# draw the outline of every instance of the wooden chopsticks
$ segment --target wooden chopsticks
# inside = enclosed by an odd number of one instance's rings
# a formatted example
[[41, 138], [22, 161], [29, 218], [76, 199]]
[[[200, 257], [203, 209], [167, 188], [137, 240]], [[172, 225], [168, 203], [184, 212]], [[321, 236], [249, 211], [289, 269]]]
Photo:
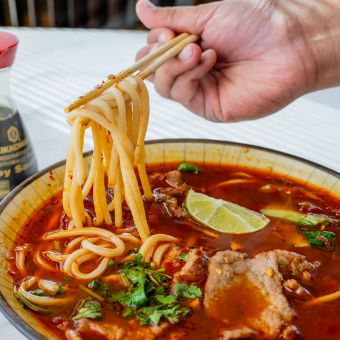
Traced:
[[166, 62], [166, 61], [180, 53], [187, 44], [197, 41], [199, 39], [198, 35], [183, 33], [164, 44], [158, 49], [142, 58], [133, 65], [123, 70], [117, 74], [108, 76], [108, 79], [95, 87], [94, 89], [83, 96], [80, 97], [70, 105], [66, 107], [64, 111], [67, 113], [96, 98], [105, 90], [121, 81], [130, 75], [135, 74], [144, 79], [150, 75], [158, 68]]

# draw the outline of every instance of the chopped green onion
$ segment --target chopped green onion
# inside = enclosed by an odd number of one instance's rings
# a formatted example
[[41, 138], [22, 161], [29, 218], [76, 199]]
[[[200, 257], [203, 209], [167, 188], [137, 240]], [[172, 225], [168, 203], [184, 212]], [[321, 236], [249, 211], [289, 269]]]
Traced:
[[194, 172], [192, 173], [197, 174], [199, 173], [199, 169], [195, 164], [187, 162], [183, 162], [178, 166], [178, 170], [181, 172]]
[[96, 300], [104, 302], [104, 298], [94, 292], [82, 284], [79, 284], [78, 287], [80, 289], [84, 292], [90, 296], [91, 296], [96, 299]]
[[111, 258], [108, 262], [108, 265], [109, 267], [113, 267], [115, 265], [115, 261], [112, 259]]
[[186, 254], [180, 254], [178, 257], [179, 259], [186, 262], [187, 260], [188, 262], [189, 257], [189, 253], [184, 253]]
[[93, 289], [99, 289], [101, 285], [99, 280], [95, 280], [91, 281], [88, 285], [88, 288]]
[[282, 219], [287, 221], [295, 223], [300, 226], [316, 226], [325, 223], [325, 224], [340, 223], [340, 220], [334, 219], [324, 215], [320, 215], [308, 213], [309, 214], [304, 214], [290, 210], [276, 209], [262, 209], [261, 212], [265, 215], [271, 217]]
[[102, 280], [93, 280], [88, 284], [88, 288], [98, 291], [100, 294], [104, 295], [108, 295], [110, 290], [110, 285], [106, 283], [101, 281]]
[[65, 283], [68, 284], [72, 283], [73, 282], [73, 278], [71, 277], [65, 277], [64, 280]]
[[21, 293], [16, 292], [14, 294], [18, 300], [20, 300], [24, 306], [32, 310], [37, 312], [46, 314], [47, 313], [51, 313], [53, 310], [46, 309], [36, 305], [27, 300], [25, 297], [20, 294]]
[[65, 293], [64, 287], [61, 285], [59, 285], [57, 291], [57, 295], [61, 295]]
[[44, 291], [45, 290], [37, 289], [29, 292], [32, 294], [38, 296], [44, 296], [46, 295]]

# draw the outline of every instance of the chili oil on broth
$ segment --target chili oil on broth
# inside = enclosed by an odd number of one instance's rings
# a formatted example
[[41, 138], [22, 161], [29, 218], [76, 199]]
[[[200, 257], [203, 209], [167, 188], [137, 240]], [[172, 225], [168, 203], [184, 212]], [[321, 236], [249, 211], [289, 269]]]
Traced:
[[[340, 289], [340, 270], [339, 237], [336, 242], [336, 249], [332, 252], [323, 251], [317, 248], [301, 246], [301, 235], [293, 223], [274, 219], [264, 228], [254, 233], [237, 235], [223, 234], [216, 231], [205, 233], [206, 228], [187, 218], [177, 218], [170, 216], [163, 204], [152, 201], [144, 201], [149, 226], [152, 234], [164, 233], [176, 237], [180, 245], [186, 247], [203, 247], [210, 256], [221, 250], [230, 249], [245, 252], [253, 256], [263, 251], [282, 249], [293, 251], [305, 255], [311, 261], [317, 261], [322, 264], [315, 273], [311, 285], [307, 287], [313, 295], [318, 296], [331, 293]], [[259, 212], [269, 205], [308, 212], [340, 217], [340, 201], [315, 188], [306, 186], [288, 179], [282, 180], [279, 175], [271, 173], [238, 168], [205, 164], [198, 175], [191, 173], [183, 173], [184, 182], [195, 190], [216, 198], [220, 198]], [[330, 339], [340, 335], [340, 300], [308, 307], [303, 303], [288, 296], [289, 302], [298, 313], [294, 321], [304, 337], [312, 339], [319, 334], [318, 338]], [[54, 270], [48, 271], [37, 265], [30, 256], [26, 265], [27, 270], [26, 274], [63, 283], [67, 287], [74, 288], [74, 302], [54, 315], [43, 315], [32, 311], [39, 320], [61, 338], [65, 338], [65, 328], [72, 328], [73, 322], [71, 318], [78, 300], [84, 299], [87, 295], [77, 288], [78, 284], [88, 282], [72, 278], [72, 283], [67, 276], [59, 270], [56, 264], [50, 263]], [[36, 214], [32, 216], [17, 239], [17, 244], [31, 244], [32, 253], [45, 246], [41, 238], [44, 233], [59, 229], [65, 229], [69, 220], [63, 212], [61, 192], [43, 205]], [[217, 309], [215, 316], [207, 315], [201, 304], [194, 308], [192, 313], [171, 327], [162, 334], [162, 338], [170, 338], [171, 334], [176, 334], [192, 340], [198, 336], [204, 339], [216, 339], [219, 335], [223, 324]], [[148, 166], [149, 179], [153, 190], [169, 186], [163, 178], [156, 175], [178, 168], [176, 164]], [[116, 315], [109, 303], [105, 303], [102, 323], [112, 318], [124, 328], [126, 320]], [[124, 205], [123, 212], [123, 225], [121, 229], [131, 232], [132, 218], [130, 211]], [[16, 269], [15, 262], [11, 261], [10, 270], [15, 284], [19, 284], [23, 277]], [[86, 210], [94, 217], [93, 201], [90, 193], [85, 202]], [[219, 183], [242, 178], [241, 182], [219, 186]], [[242, 289], [238, 288], [233, 300], [242, 299]], [[95, 263], [86, 265], [83, 271], [90, 271], [99, 264]], [[178, 196], [179, 205], [183, 204], [185, 196]], [[113, 230], [111, 226], [102, 225], [102, 229]], [[243, 321], [235, 316], [235, 323]], [[258, 301], [258, 308], [261, 308], [262, 301]], [[94, 334], [89, 334], [83, 338], [90, 338]], [[172, 268], [165, 268], [171, 274]], [[204, 291], [204, 281], [200, 286]], [[331, 230], [337, 234], [337, 229]]]

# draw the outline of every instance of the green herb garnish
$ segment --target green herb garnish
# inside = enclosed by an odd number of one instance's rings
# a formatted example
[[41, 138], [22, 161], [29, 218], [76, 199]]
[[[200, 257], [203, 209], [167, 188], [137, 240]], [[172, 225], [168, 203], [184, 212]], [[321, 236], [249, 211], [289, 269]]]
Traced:
[[169, 305], [175, 303], [177, 299], [176, 296], [172, 295], [164, 295], [158, 294], [160, 295], [155, 294], [153, 297], [153, 300], [158, 303], [161, 304], [165, 305]]
[[129, 250], [127, 254], [129, 255], [133, 254], [137, 254], [139, 252], [139, 248], [137, 247], [134, 248]]
[[100, 284], [101, 285], [99, 280], [94, 280], [92, 281], [88, 284], [88, 288], [97, 290], [98, 289], [100, 288]]
[[73, 278], [71, 277], [65, 277], [64, 280], [65, 283], [68, 284], [72, 283], [73, 282]]
[[290, 210], [274, 209], [262, 209], [261, 211], [264, 215], [281, 219], [294, 223], [300, 226], [316, 226], [322, 224], [331, 224], [340, 223], [340, 220], [331, 218], [325, 215], [311, 214], [312, 213], [304, 214]]
[[61, 285], [59, 285], [56, 293], [58, 294], [56, 295], [61, 295], [65, 293], [64, 287]]
[[53, 312], [53, 310], [47, 309], [36, 305], [27, 300], [25, 297], [20, 294], [21, 293], [16, 292], [14, 294], [19, 301], [21, 301], [24, 306], [32, 310], [37, 312], [46, 314], [49, 313]]
[[195, 164], [187, 162], [183, 162], [178, 166], [178, 170], [181, 172], [193, 172], [194, 174], [198, 174], [199, 172], [199, 168]]
[[142, 325], [146, 325], [150, 324], [152, 325], [156, 325], [160, 322], [161, 318], [165, 318], [172, 323], [177, 323], [181, 317], [187, 316], [191, 311], [191, 309], [187, 307], [182, 307], [179, 303], [174, 305], [158, 305], [143, 307], [136, 311], [136, 317]]
[[100, 280], [93, 280], [88, 284], [88, 288], [92, 289], [93, 290], [97, 291], [101, 294], [105, 296], [106, 296], [109, 294], [110, 290], [110, 285], [106, 284], [108, 283], [103, 282]]
[[[163, 317], [173, 323], [178, 322], [180, 317], [187, 316], [191, 309], [183, 306], [177, 301], [177, 297], [173, 294], [169, 294], [169, 286], [168, 282], [171, 277], [164, 272], [164, 268], [154, 269], [150, 263], [142, 262], [142, 258], [140, 254], [132, 261], [121, 265], [119, 272], [130, 284], [130, 289], [109, 295], [108, 300], [115, 304], [119, 303], [125, 307], [121, 315], [127, 317], [133, 315], [139, 320], [140, 324], [145, 325], [149, 324], [157, 325]], [[195, 293], [191, 292], [191, 296], [198, 295], [197, 290]], [[194, 291], [193, 286], [190, 289]]]
[[109, 267], [113, 267], [115, 265], [115, 261], [112, 259], [111, 258], [108, 262], [108, 265]]
[[180, 254], [178, 257], [179, 259], [185, 262], [187, 262], [189, 258], [189, 253], [184, 253], [186, 254]]
[[335, 241], [336, 237], [335, 233], [327, 231], [305, 231], [305, 233], [304, 234], [309, 243], [312, 247], [317, 247], [322, 248], [328, 250], [334, 250], [335, 246]]
[[134, 310], [133, 309], [129, 307], [125, 307], [122, 313], [121, 314], [122, 317], [127, 318], [133, 315], [134, 314]]
[[45, 291], [40, 289], [37, 289], [29, 292], [32, 294], [38, 296], [44, 296], [46, 295]]
[[90, 298], [89, 298], [82, 300], [79, 304], [76, 310], [77, 310], [77, 314], [71, 319], [76, 320], [78, 320], [84, 318], [96, 320], [102, 318], [103, 315], [102, 310], [101, 304], [97, 301]]
[[178, 283], [174, 285], [172, 289], [173, 294], [178, 297], [191, 298], [198, 298], [202, 296], [202, 292], [200, 288], [193, 284]]

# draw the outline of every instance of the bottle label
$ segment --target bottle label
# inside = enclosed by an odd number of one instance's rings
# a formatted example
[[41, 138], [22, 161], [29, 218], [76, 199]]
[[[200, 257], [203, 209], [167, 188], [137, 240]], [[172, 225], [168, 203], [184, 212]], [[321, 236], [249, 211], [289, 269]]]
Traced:
[[18, 112], [12, 116], [4, 120], [0, 120], [0, 201], [11, 190], [21, 182], [33, 174], [37, 169], [36, 160], [33, 151], [18, 113]]

